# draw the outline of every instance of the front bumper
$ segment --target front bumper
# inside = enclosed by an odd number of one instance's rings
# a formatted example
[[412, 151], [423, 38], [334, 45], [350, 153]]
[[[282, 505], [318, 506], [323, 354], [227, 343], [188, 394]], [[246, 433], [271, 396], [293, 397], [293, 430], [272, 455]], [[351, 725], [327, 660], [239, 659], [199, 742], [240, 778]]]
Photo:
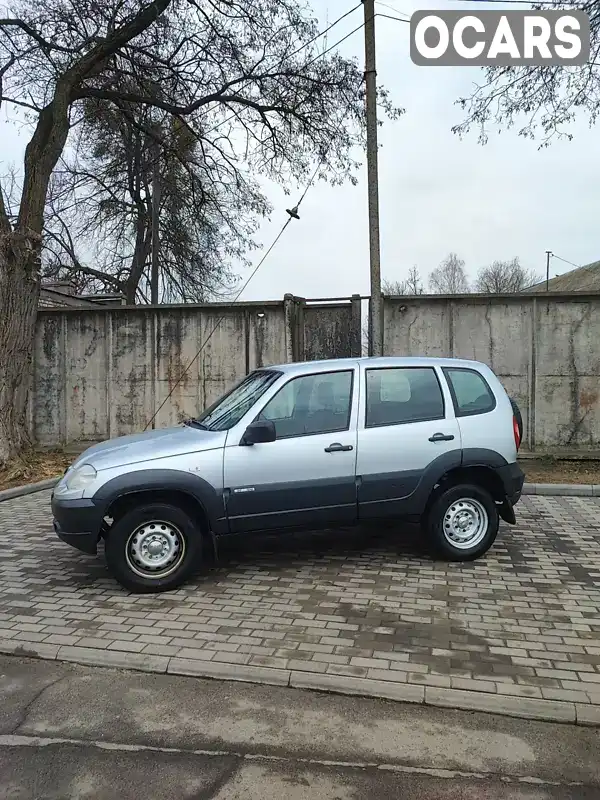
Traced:
[[102, 512], [91, 499], [69, 500], [62, 500], [53, 494], [51, 502], [54, 530], [59, 539], [85, 553], [96, 554], [98, 541], [102, 525]]

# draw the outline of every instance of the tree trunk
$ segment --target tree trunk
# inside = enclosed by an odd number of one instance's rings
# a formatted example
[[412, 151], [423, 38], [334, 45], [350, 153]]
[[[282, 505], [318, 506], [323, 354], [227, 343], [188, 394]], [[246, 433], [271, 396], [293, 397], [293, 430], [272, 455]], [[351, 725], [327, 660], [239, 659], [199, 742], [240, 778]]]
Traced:
[[131, 269], [125, 283], [126, 303], [131, 306], [136, 303], [137, 295], [137, 289], [146, 264], [150, 248], [151, 227], [146, 212], [138, 210], [138, 214], [136, 224], [136, 239]]
[[28, 401], [31, 376], [32, 355], [40, 287], [39, 270], [39, 241], [37, 237], [26, 237], [18, 233], [13, 232], [0, 235], [0, 466], [13, 458], [27, 446], [32, 444], [28, 421]]

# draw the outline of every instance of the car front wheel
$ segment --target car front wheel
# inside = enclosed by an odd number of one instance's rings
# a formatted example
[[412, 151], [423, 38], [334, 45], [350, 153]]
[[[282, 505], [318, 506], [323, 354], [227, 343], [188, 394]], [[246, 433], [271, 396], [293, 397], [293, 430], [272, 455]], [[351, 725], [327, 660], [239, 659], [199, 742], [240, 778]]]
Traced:
[[494, 500], [486, 490], [478, 486], [465, 484], [451, 487], [442, 493], [434, 502], [427, 517], [425, 527], [433, 548], [440, 556], [453, 561], [466, 561], [473, 560], [483, 555], [493, 544], [497, 535], [499, 523], [499, 516]]
[[168, 504], [156, 503], [137, 507], [127, 512], [113, 523], [106, 539], [105, 550], [107, 564], [111, 573], [122, 586], [136, 593], [161, 592], [176, 588], [184, 582], [199, 562], [201, 553], [201, 534], [193, 520], [181, 509]]

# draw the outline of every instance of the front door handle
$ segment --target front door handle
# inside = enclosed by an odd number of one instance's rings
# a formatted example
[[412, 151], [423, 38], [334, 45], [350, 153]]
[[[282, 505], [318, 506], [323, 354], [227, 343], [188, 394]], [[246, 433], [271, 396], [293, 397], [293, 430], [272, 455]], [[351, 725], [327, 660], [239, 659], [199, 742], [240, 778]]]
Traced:
[[353, 450], [353, 445], [343, 445], [340, 443], [334, 443], [327, 447], [323, 450], [328, 453], [347, 451]]
[[455, 439], [454, 435], [446, 435], [442, 433], [436, 433], [432, 436], [428, 438], [430, 442], [434, 442], [451, 441]]

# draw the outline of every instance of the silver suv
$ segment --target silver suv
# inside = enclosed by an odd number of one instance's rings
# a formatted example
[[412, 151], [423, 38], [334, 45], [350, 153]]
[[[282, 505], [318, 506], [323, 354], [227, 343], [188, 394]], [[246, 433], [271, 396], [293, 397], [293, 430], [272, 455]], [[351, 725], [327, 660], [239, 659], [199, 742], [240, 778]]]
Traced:
[[514, 505], [520, 498], [524, 477], [516, 459], [522, 433], [521, 415], [490, 368], [478, 362], [450, 359], [388, 357], [296, 363], [255, 370], [201, 415], [172, 428], [121, 437], [90, 447], [74, 462], [57, 485], [51, 499], [55, 531], [62, 540], [87, 553], [95, 554], [99, 537], [104, 538], [106, 559], [111, 572], [124, 587], [137, 592], [163, 591], [179, 586], [199, 564], [208, 545], [215, 549], [219, 536], [258, 531], [282, 531], [295, 528], [320, 529], [388, 518], [418, 521], [434, 550], [446, 560], [472, 560], [487, 552], [497, 536], [499, 517], [514, 525]]

